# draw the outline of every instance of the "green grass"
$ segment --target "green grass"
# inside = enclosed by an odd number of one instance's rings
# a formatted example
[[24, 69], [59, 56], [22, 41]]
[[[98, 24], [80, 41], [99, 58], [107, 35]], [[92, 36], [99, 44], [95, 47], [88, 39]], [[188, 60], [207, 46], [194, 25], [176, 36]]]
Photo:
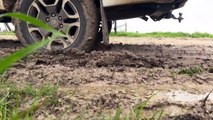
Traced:
[[[55, 113], [53, 112], [56, 106], [57, 107], [63, 107], [64, 102], [61, 97], [68, 95], [65, 91], [63, 94], [61, 90], [59, 93], [58, 88], [60, 87], [47, 84], [49, 85], [43, 85], [39, 87], [32, 86], [30, 85], [26, 85], [22, 87], [17, 87], [15, 83], [9, 82], [3, 78], [0, 78], [0, 120], [31, 120], [36, 119], [35, 117], [36, 113], [39, 113], [43, 111], [46, 112], [47, 117], [50, 113]], [[119, 109], [115, 110], [117, 112], [113, 115], [110, 115], [106, 113], [94, 113], [91, 117], [91, 119], [98, 120], [153, 120], [161, 120], [163, 116], [163, 109], [157, 110], [153, 110], [153, 112], [149, 112], [149, 114], [146, 114], [145, 108], [148, 106], [150, 98], [132, 108], [128, 110], [123, 109]], [[83, 110], [83, 112], [81, 113], [76, 113], [79, 114], [75, 119], [78, 120], [83, 120], [88, 119], [90, 118], [84, 117], [91, 112], [93, 111]], [[54, 115], [56, 115], [61, 114], [55, 119], [59, 119], [63, 116], [63, 112], [58, 111], [60, 112]], [[70, 95], [70, 100], [66, 99], [66, 101], [72, 101], [72, 99]], [[68, 105], [72, 106], [72, 102]], [[70, 113], [71, 116], [74, 113]], [[71, 107], [71, 112], [73, 108]], [[67, 104], [64, 105], [67, 106]], [[50, 110], [52, 111], [47, 111]]]
[[[18, 61], [30, 54], [31, 54], [39, 49], [43, 46], [47, 44], [52, 40], [53, 40], [58, 37], [62, 37], [65, 35], [64, 34], [58, 31], [47, 24], [30, 16], [25, 15], [20, 13], [5, 13], [7, 14], [2, 14], [1, 13], [0, 18], [5, 17], [12, 17], [32, 24], [33, 25], [40, 27], [53, 33], [53, 37], [45, 39], [40, 42], [30, 45], [27, 47], [17, 51], [16, 52], [5, 57], [0, 59], [0, 118], [2, 120], [20, 120], [24, 119], [29, 120], [33, 119], [33, 114], [34, 116], [35, 111], [44, 106], [55, 103], [56, 99], [56, 95], [57, 91], [56, 88], [48, 85], [44, 85], [40, 88], [36, 88], [32, 86], [18, 87], [14, 84], [7, 82], [1, 75], [4, 75], [5, 71], [13, 64]], [[26, 102], [31, 105], [27, 107], [23, 107], [26, 103], [24, 102]], [[12, 34], [14, 33], [0, 33], [4, 35]]]
[[[108, 115], [104, 113], [102, 115], [102, 113], [98, 115], [99, 114], [95, 114], [91, 119], [96, 120], [161, 120], [163, 117], [164, 110], [162, 109], [151, 112], [150, 111], [148, 115], [145, 109], [148, 105], [151, 98], [150, 96], [150, 98], [146, 100], [140, 104], [138, 104], [130, 109], [128, 110], [123, 109], [119, 108], [116, 111], [114, 115]], [[85, 112], [82, 113], [84, 114], [79, 114], [79, 115], [76, 119], [76, 120], [80, 120], [89, 119], [85, 117]]]
[[[205, 33], [196, 32], [191, 34], [190, 33], [178, 32], [157, 32], [145, 33], [129, 32], [118, 32], [116, 35], [113, 31], [111, 34], [110, 32], [110, 36], [117, 37], [123, 37], [121, 36], [126, 37], [147, 37], [162, 38], [162, 37], [169, 38], [213, 38], [213, 34]], [[0, 36], [3, 35], [15, 35], [15, 33], [13, 32], [0, 32]]]
[[195, 66], [196, 67], [192, 67], [180, 70], [178, 74], [182, 75], [183, 74], [187, 75], [192, 76], [196, 74], [200, 74], [204, 72], [205, 70], [203, 67]]
[[57, 101], [57, 91], [58, 87], [53, 86], [49, 85], [43, 85], [40, 87], [34, 87], [29, 85], [22, 87], [18, 87], [13, 83], [8, 82], [8, 81], [1, 78], [0, 81], [0, 119], [3, 120], [20, 120], [24, 119], [29, 120], [33, 119], [35, 112], [39, 109], [45, 106], [52, 105], [58, 102], [54, 102]]
[[103, 117], [99, 117], [103, 120], [161, 120], [163, 117], [163, 113], [164, 111], [162, 110], [156, 111], [149, 115], [145, 115], [145, 110], [143, 109], [136, 109], [135, 111], [134, 107], [128, 114], [123, 113], [123, 111], [124, 110], [120, 109], [117, 110], [115, 115], [113, 116], [106, 116], [106, 115]]
[[118, 32], [116, 35], [113, 31], [111, 34], [110, 32], [110, 36], [119, 37], [147, 37], [162, 38], [162, 37], [165, 38], [213, 38], [213, 34], [204, 33], [200, 33], [198, 32], [190, 34], [191, 33], [177, 32], [159, 32], [143, 33], [127, 32]]

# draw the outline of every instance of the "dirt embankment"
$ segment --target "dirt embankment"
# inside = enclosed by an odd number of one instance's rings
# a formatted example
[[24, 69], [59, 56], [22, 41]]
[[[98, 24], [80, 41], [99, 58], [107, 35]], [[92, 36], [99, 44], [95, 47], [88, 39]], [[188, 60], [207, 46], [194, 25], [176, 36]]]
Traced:
[[[213, 62], [213, 41], [210, 39], [181, 39], [133, 38], [111, 38], [112, 44], [108, 46], [104, 46], [100, 45], [97, 50], [90, 53], [86, 53], [76, 50], [71, 51], [68, 53], [40, 51], [32, 55], [20, 62], [16, 64], [10, 69], [6, 75], [7, 78], [21, 86], [25, 84], [30, 84], [38, 86], [45, 83], [58, 84], [60, 85], [60, 90], [63, 91], [76, 90], [76, 94], [72, 96], [66, 96], [67, 99], [75, 100], [76, 104], [75, 111], [80, 111], [79, 109], [84, 108], [95, 112], [112, 111], [119, 107], [129, 108], [147, 99], [147, 97], [154, 95], [150, 101], [147, 111], [155, 109], [165, 109], [165, 114], [178, 119], [213, 119], [213, 96], [211, 93], [206, 101], [204, 99], [213, 88], [213, 76], [212, 72]], [[193, 76], [178, 74], [179, 70], [200, 65], [205, 71], [201, 73], [193, 75]], [[13, 43], [6, 45], [1, 45], [0, 56], [2, 57], [20, 47], [18, 43], [12, 44]], [[120, 45], [119, 42], [125, 43]]]

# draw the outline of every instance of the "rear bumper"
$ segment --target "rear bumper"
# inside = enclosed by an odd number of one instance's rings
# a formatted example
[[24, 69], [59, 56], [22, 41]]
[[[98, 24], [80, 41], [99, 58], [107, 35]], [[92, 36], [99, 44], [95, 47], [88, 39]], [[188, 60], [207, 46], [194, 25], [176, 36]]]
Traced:
[[107, 15], [108, 19], [113, 20], [125, 19], [130, 18], [146, 16], [152, 16], [157, 18], [162, 16], [163, 15], [167, 13], [171, 13], [174, 10], [184, 6], [187, 1], [188, 0], [171, 0], [174, 2], [164, 3], [158, 3], [154, 2], [148, 3], [132, 4], [108, 7], [106, 7]]
[[176, 0], [103, 0], [104, 6], [106, 7], [110, 7], [124, 5], [138, 4], [151, 3], [171, 3], [175, 1]]

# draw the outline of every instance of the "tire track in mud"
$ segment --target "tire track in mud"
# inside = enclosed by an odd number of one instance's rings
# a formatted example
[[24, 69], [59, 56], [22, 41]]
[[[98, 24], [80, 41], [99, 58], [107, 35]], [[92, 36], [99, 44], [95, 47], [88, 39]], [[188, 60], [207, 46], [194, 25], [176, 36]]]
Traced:
[[[26, 80], [30, 78], [36, 80], [42, 81], [46, 79], [50, 80], [54, 78], [61, 79], [62, 84], [71, 85], [76, 85], [89, 83], [97, 81], [105, 81], [111, 84], [115, 83], [124, 84], [141, 83], [154, 84], [175, 83], [182, 83], [189, 80], [202, 84], [208, 81], [212, 82], [213, 75], [208, 72], [201, 76], [188, 77], [186, 76], [178, 76], [175, 78], [172, 73], [184, 68], [196, 66], [201, 66], [207, 69], [213, 67], [213, 46], [197, 46], [193, 45], [189, 46], [161, 45], [130, 45], [116, 44], [112, 44], [108, 46], [100, 46], [97, 50], [90, 53], [86, 53], [81, 51], [75, 50], [69, 52], [63, 53], [63, 51], [59, 51], [51, 52], [42, 50], [32, 55], [18, 63], [14, 65], [14, 66], [10, 72], [8, 72], [8, 76], [13, 75], [12, 79], [19, 79], [19, 75], [22, 79]], [[9, 48], [5, 47], [0, 51], [0, 55], [1, 55], [10, 51], [14, 51], [14, 48]], [[176, 82], [174, 79], [178, 79]]]
[[[112, 44], [108, 46], [104, 46], [100, 45], [96, 50], [90, 53], [86, 53], [81, 51], [75, 50], [65, 53], [61, 51], [50, 52], [42, 50], [30, 56], [15, 64], [5, 75], [5, 77], [21, 86], [25, 84], [30, 84], [38, 86], [42, 84], [46, 84], [50, 83], [54, 84], [58, 84], [70, 90], [77, 87], [78, 95], [71, 96], [75, 99], [81, 99], [80, 101], [76, 101], [78, 112], [80, 106], [84, 106], [93, 111], [105, 110], [117, 108], [120, 104], [127, 108], [126, 104], [131, 106], [138, 103], [138, 98], [142, 99], [141, 96], [146, 97], [157, 91], [168, 91], [184, 89], [192, 93], [205, 93], [211, 90], [213, 85], [213, 74], [206, 71], [204, 73], [192, 76], [182, 75], [177, 74], [180, 69], [196, 66], [201, 66], [207, 69], [213, 67], [213, 46], [191, 45], [182, 46], [176, 45], [168, 45], [146, 44], [142, 45], [120, 44]], [[200, 119], [204, 118], [204, 115], [194, 114], [198, 108], [194, 108], [189, 114], [182, 114], [176, 118], [178, 119], [187, 118], [195, 118]], [[6, 46], [1, 48], [0, 53], [1, 57], [20, 48], [20, 46]], [[174, 106], [174, 104], [169, 105], [167, 101], [163, 102], [161, 107], [166, 106], [170, 109], [175, 108], [182, 109], [183, 106]], [[206, 118], [210, 118], [213, 111], [209, 114]], [[153, 106], [158, 106], [158, 100]]]
[[117, 67], [121, 66], [126, 67], [140, 68], [141, 67], [152, 68], [156, 67], [167, 68], [178, 68], [194, 66], [203, 66], [208, 67], [213, 65], [213, 46], [182, 46], [160, 45], [132, 45], [112, 44], [103, 50], [92, 51], [91, 53], [86, 53], [81, 51], [75, 50], [65, 53], [62, 51], [48, 52], [50, 51], [41, 51], [34, 54], [29, 57], [30, 61], [28, 62], [35, 62], [36, 65], [42, 64], [46, 65], [50, 64], [52, 65], [56, 64], [60, 64], [64, 66], [73, 68], [78, 67]]
[[[86, 53], [76, 50], [71, 51], [66, 53], [59, 51], [52, 52], [46, 51], [42, 51], [38, 52], [29, 58], [35, 62], [37, 61], [36, 65], [41, 63], [46, 64], [63, 64], [63, 66], [72, 67], [111, 67], [115, 66], [115, 67], [119, 66], [134, 67], [138, 68], [142, 67], [151, 68], [157, 67], [168, 68], [177, 68], [193, 66], [197, 65], [200, 66], [212, 66], [213, 56], [213, 46], [205, 46], [189, 45], [185, 46], [167, 45], [157, 45], [153, 44], [139, 45], [117, 44], [112, 44], [108, 46], [99, 46], [96, 51], [90, 53]], [[6, 54], [15, 49], [22, 47], [19, 41], [15, 40], [1, 40], [0, 42], [1, 52], [4, 52]]]

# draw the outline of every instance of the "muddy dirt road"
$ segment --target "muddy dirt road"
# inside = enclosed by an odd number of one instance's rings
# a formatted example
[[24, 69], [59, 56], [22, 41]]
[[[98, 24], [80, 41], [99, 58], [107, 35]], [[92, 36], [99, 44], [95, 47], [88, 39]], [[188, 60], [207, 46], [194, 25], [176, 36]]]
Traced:
[[[142, 102], [153, 95], [146, 110], [151, 110], [164, 109], [165, 119], [172, 119], [170, 118], [188, 120], [195, 119], [199, 120], [204, 119], [208, 120], [213, 119], [213, 93], [208, 96], [207, 100], [205, 100], [206, 96], [212, 91], [213, 87], [213, 39], [169, 38], [135, 38], [113, 37], [109, 46], [100, 45], [96, 50], [90, 53], [86, 53], [76, 50], [71, 51], [67, 53], [40, 51], [26, 58], [12, 67], [6, 74], [7, 79], [16, 83], [20, 86], [27, 84], [38, 86], [42, 84], [60, 84], [60, 91], [75, 91], [75, 94], [71, 96], [67, 95], [59, 99], [64, 100], [63, 107], [57, 114], [54, 114], [53, 110], [49, 110], [49, 113], [56, 118], [61, 114], [67, 114], [64, 116], [71, 114], [66, 110], [69, 109], [72, 101], [72, 114], [77, 113], [83, 109], [90, 111], [99, 113], [103, 112], [111, 114], [118, 108], [128, 109]], [[6, 41], [0, 41], [0, 56], [2, 57], [22, 47], [17, 41]], [[179, 74], [181, 70], [190, 68], [197, 67], [202, 68], [202, 72], [191, 76], [184, 74]]]

